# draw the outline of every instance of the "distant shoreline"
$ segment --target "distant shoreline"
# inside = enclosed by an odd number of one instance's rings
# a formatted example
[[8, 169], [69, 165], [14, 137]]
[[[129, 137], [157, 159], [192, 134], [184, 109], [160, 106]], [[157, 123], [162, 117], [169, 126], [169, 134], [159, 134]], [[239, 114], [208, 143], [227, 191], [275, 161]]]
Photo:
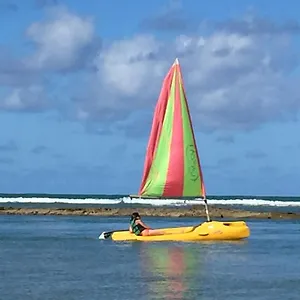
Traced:
[[[65, 208], [53, 207], [49, 208], [45, 207], [41, 208], [25, 207], [16, 207], [0, 206], [0, 215], [35, 215], [78, 216], [103, 216], [107, 217], [130, 216], [133, 211], [138, 211], [142, 216], [153, 217], [206, 217], [205, 211], [202, 205], [196, 205], [189, 207], [134, 207], [133, 205], [130, 207], [112, 208], [108, 207], [77, 207]], [[292, 212], [256, 211], [240, 209], [223, 208], [215, 206], [210, 206], [209, 210], [211, 218], [236, 219], [300, 219], [300, 213]]]

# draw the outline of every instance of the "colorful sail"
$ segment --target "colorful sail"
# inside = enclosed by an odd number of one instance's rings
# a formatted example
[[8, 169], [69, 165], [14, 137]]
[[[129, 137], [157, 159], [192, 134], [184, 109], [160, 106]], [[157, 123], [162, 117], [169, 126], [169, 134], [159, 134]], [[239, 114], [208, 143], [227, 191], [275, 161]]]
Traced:
[[146, 155], [142, 180], [139, 192], [139, 196], [156, 197], [205, 197], [205, 190], [201, 168], [194, 134], [182, 77], [178, 59], [176, 59], [166, 76], [163, 83], [158, 101], [156, 106], [149, 140]]

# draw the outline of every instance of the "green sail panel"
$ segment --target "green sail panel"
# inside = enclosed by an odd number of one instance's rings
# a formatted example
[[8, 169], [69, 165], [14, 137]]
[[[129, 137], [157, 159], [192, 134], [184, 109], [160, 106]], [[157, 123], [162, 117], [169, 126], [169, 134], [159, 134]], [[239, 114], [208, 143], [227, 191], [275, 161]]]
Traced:
[[199, 161], [199, 157], [197, 152], [197, 148], [194, 136], [191, 120], [187, 103], [182, 83], [180, 85], [180, 91], [183, 109], [182, 108], [183, 113], [182, 114], [183, 121], [184, 143], [185, 147], [184, 148], [184, 183], [183, 196], [190, 197], [205, 196], [205, 193], [203, 180]]

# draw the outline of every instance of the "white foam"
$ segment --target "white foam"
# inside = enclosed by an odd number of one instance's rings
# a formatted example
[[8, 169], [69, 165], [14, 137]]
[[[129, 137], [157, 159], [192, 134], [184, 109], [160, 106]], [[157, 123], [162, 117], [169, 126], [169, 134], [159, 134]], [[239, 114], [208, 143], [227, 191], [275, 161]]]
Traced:
[[[289, 206], [300, 207], [300, 201], [276, 201], [272, 200], [252, 199], [208, 199], [208, 204], [217, 205], [227, 205], [260, 206], [266, 206], [285, 207]], [[169, 199], [165, 199], [161, 200], [157, 199], [153, 200], [147, 199], [148, 200], [142, 199], [132, 199], [128, 198], [130, 199], [123, 202], [128, 203], [138, 203], [151, 204], [155, 206], [164, 205], [169, 205], [169, 204], [182, 206], [183, 205], [198, 205], [204, 202], [202, 199], [189, 200]]]
[[[192, 205], [198, 205], [203, 203], [202, 199], [187, 200], [171, 199], [144, 199], [125, 197], [116, 199], [100, 198], [87, 198], [83, 199], [73, 198], [58, 198], [36, 197], [24, 197], [8, 198], [2, 197], [4, 198], [0, 198], [0, 203], [21, 203], [52, 204], [56, 203], [69, 204], [119, 204], [123, 203], [130, 204], [149, 204], [154, 206], [171, 205], [179, 206]], [[246, 198], [248, 199], [208, 199], [208, 204], [217, 205], [261, 206], [286, 207], [300, 207], [300, 201], [278, 201], [274, 200], [252, 199]]]
[[265, 206], [284, 207], [291, 206], [295, 207], [299, 207], [300, 205], [300, 201], [280, 201], [272, 200], [252, 199], [235, 199], [221, 200], [217, 200], [211, 199], [213, 200], [209, 200], [209, 204], [234, 205], [256, 206]]
[[88, 198], [84, 199], [72, 198], [57, 198], [35, 197], [30, 198], [26, 197], [19, 197], [17, 198], [0, 198], [0, 203], [35, 203], [40, 204], [38, 203], [45, 204], [45, 203], [52, 204], [56, 203], [69, 204], [118, 204], [122, 202], [122, 200], [120, 199], [106, 199]]

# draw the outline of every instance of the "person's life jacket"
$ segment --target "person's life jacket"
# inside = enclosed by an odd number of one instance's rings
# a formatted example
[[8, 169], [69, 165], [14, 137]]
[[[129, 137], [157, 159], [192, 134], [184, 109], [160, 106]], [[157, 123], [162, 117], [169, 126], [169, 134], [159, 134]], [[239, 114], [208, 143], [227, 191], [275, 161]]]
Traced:
[[132, 219], [130, 222], [131, 227], [134, 234], [138, 236], [138, 234], [139, 236], [144, 229], [145, 231], [145, 229], [141, 224], [137, 224], [135, 223], [136, 219]]

